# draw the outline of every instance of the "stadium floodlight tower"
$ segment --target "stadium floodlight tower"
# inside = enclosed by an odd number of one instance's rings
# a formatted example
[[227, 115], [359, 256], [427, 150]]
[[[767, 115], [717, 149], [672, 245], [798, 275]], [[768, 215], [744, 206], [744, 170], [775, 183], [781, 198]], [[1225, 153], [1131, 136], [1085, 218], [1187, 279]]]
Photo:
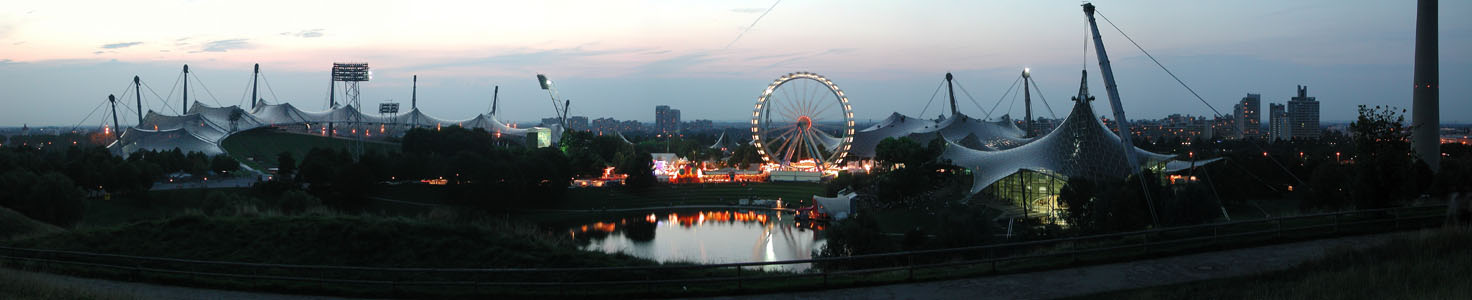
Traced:
[[[344, 82], [344, 92], [347, 97], [348, 105], [355, 110], [361, 110], [362, 106], [360, 101], [359, 82], [369, 81], [371, 78], [371, 72], [367, 63], [334, 63], [332, 70], [332, 80], [335, 82]], [[366, 128], [362, 126], [361, 113], [348, 113], [349, 122], [354, 128], [350, 131], [354, 136], [355, 143], [350, 149], [355, 160], [361, 156], [363, 147], [362, 142], [363, 136], [367, 134]]]
[[567, 129], [565, 110], [566, 106], [570, 104], [570, 101], [565, 101], [564, 106], [558, 106], [557, 99], [559, 95], [552, 81], [550, 81], [544, 74], [537, 74], [537, 78], [541, 89], [548, 91], [553, 106], [563, 130]]

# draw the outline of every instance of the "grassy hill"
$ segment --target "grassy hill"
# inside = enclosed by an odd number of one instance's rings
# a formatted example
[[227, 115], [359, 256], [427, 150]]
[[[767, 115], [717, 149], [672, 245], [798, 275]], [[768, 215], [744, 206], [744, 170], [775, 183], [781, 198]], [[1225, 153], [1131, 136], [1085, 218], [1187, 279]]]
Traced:
[[19, 213], [4, 207], [0, 207], [0, 240], [8, 240], [14, 238], [22, 238], [26, 237], [50, 234], [64, 231], [63, 229], [53, 225], [31, 219]]
[[469, 223], [428, 221], [405, 218], [331, 215], [232, 217], [209, 217], [194, 214], [131, 224], [84, 229], [9, 242], [14, 246], [145, 256], [245, 262], [324, 265], [446, 267], [546, 267], [647, 265], [654, 262], [627, 256], [577, 250], [570, 240], [552, 236], [530, 227], [497, 222]]
[[[221, 142], [221, 147], [235, 159], [259, 170], [277, 166], [276, 158], [279, 153], [290, 152], [299, 162], [311, 148], [345, 149], [353, 144], [356, 140], [286, 132], [267, 127], [242, 132], [232, 135]], [[385, 153], [399, 151], [401, 147], [397, 144], [371, 141], [364, 141], [364, 150]]]

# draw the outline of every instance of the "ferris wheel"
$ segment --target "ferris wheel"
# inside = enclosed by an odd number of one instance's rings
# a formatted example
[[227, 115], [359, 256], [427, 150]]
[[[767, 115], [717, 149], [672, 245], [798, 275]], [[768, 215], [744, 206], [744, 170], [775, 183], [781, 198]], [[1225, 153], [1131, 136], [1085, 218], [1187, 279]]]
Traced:
[[850, 147], [854, 132], [854, 122], [851, 107], [843, 91], [826, 78], [814, 73], [799, 72], [788, 74], [777, 79], [768, 86], [759, 98], [753, 111], [751, 124], [752, 140], [758, 152], [766, 162], [786, 167], [826, 169], [841, 165]]

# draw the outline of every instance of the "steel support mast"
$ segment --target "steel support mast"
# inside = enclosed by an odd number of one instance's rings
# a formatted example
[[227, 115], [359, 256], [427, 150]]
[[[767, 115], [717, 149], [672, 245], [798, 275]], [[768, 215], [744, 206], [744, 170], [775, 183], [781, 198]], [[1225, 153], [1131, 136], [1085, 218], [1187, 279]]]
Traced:
[[1032, 108], [1030, 98], [1030, 69], [1025, 68], [1022, 74], [1022, 78], [1024, 85], [1025, 118], [1025, 127], [1026, 133], [1024, 137], [1030, 137], [1034, 136], [1034, 132], [1032, 116]]
[[[1109, 99], [1117, 130], [1122, 141], [1122, 145], [1128, 165], [1137, 177], [1140, 177], [1139, 165], [1128, 120], [1124, 112], [1111, 66], [1094, 16], [1096, 7], [1090, 3], [1084, 3], [1083, 9], [1088, 19], [1099, 66], [1105, 85], [1106, 93]], [[1154, 223], [1158, 225], [1158, 220], [1153, 203], [1149, 198], [1150, 192], [1144, 189], [1142, 193], [1146, 198]], [[1142, 186], [1146, 182], [1144, 178], [1140, 178]]]
[[137, 109], [136, 110], [138, 117], [137, 121], [140, 126], [143, 116], [143, 108], [141, 105], [141, 81], [139, 77], [135, 75], [133, 80], [135, 87], [135, 92]]
[[951, 112], [951, 117], [954, 117], [958, 115], [958, 111], [955, 97], [954, 93], [953, 80], [953, 75], [948, 72], [945, 77], [947, 84], [950, 104]]
[[116, 107], [116, 100], [115, 96], [110, 94], [108, 97], [109, 102], [111, 103], [111, 107], [113, 123], [113, 128], [112, 132], [115, 137], [119, 136], [120, 134], [118, 131], [118, 121]]
[[187, 114], [189, 102], [188, 101], [188, 90], [189, 72], [189, 68], [186, 63], [183, 67], [183, 106], [181, 106], [181, 115]]
[[258, 99], [257, 97], [259, 76], [259, 64], [255, 64], [253, 74], [252, 83], [251, 102], [252, 100], [251, 107], [253, 111], [256, 108]]

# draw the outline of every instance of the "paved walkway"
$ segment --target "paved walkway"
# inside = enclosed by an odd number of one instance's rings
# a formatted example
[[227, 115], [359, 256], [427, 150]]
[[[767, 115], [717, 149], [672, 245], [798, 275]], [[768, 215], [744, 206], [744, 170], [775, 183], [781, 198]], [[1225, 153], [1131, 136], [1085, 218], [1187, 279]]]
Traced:
[[293, 295], [225, 290], [219, 290], [161, 285], [145, 283], [106, 280], [22, 271], [11, 269], [0, 269], [0, 277], [24, 280], [35, 282], [44, 282], [52, 287], [75, 290], [86, 294], [120, 296], [116, 298], [153, 299], [167, 300], [176, 299], [219, 299], [223, 300], [236, 299], [296, 300], [343, 299], [331, 297]]
[[781, 294], [768, 294], [734, 297], [719, 297], [715, 299], [997, 299], [1042, 299], [1081, 296], [1095, 293], [1148, 287], [1241, 276], [1281, 270], [1320, 257], [1331, 250], [1358, 249], [1383, 244], [1396, 235], [1409, 233], [1391, 233], [1374, 235], [1345, 237], [1187, 255], [1048, 271], [952, 280]]

